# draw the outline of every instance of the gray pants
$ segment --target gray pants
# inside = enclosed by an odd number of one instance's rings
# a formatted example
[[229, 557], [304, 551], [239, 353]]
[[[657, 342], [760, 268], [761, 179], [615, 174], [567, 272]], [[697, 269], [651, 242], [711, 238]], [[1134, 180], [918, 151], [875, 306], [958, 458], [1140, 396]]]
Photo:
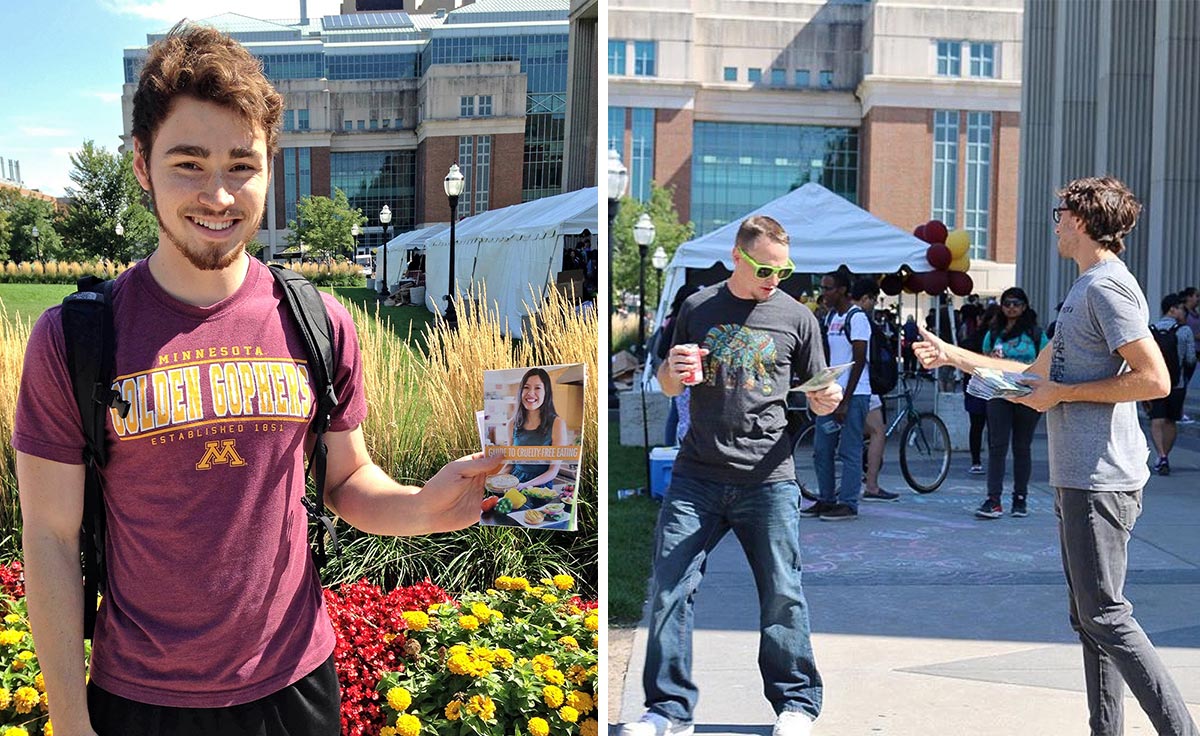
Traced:
[[1141, 509], [1141, 492], [1095, 492], [1057, 487], [1055, 509], [1059, 527], [1063, 564], [1069, 591], [1070, 620], [1082, 643], [1092, 736], [1121, 736], [1124, 724], [1123, 703], [1124, 687], [1127, 683], [1159, 735], [1197, 736], [1198, 732], [1183, 698], [1147, 636], [1132, 615], [1132, 604], [1123, 597], [1129, 536]]

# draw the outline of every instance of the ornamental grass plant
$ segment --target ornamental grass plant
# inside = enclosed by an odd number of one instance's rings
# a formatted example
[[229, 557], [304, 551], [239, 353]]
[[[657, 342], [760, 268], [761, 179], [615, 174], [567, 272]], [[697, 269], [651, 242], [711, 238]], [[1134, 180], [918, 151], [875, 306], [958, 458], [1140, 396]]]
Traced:
[[[101, 259], [87, 262], [61, 261], [29, 261], [20, 263], [6, 262], [0, 268], [0, 283], [51, 283], [74, 284], [83, 276], [94, 275], [106, 278], [114, 278], [133, 266], [133, 263], [117, 263]], [[345, 261], [333, 261], [328, 263], [308, 262], [295, 264], [287, 263], [281, 264], [300, 273], [318, 286], [365, 286], [365, 278], [359, 265]]]
[[20, 544], [20, 512], [15, 473], [15, 452], [11, 445], [16, 402], [22, 371], [25, 348], [31, 329], [31, 321], [12, 317], [0, 305], [0, 558], [11, 559], [19, 554]]

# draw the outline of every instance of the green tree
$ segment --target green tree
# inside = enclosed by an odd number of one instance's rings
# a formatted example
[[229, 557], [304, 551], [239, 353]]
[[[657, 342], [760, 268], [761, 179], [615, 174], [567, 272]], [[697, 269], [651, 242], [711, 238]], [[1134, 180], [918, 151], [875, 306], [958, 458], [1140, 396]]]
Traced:
[[[72, 170], [70, 176], [76, 187], [68, 187], [69, 209], [63, 220], [62, 232], [65, 246], [62, 256], [72, 258], [106, 258], [113, 261], [132, 261], [149, 255], [157, 245], [158, 235], [157, 219], [143, 203], [145, 195], [133, 171], [131, 152], [121, 155], [113, 153], [89, 140], [84, 142], [80, 151], [71, 155]], [[123, 234], [117, 235], [117, 223], [122, 225]]]
[[[0, 196], [0, 258], [17, 262], [54, 258], [61, 249], [62, 242], [55, 224], [56, 212], [54, 203], [35, 197], [24, 196], [18, 190], [2, 189]], [[38, 233], [34, 237], [35, 227]]]
[[645, 204], [629, 197], [622, 198], [619, 213], [612, 225], [612, 244], [613, 250], [610, 266], [613, 271], [613, 294], [611, 298], [617, 303], [622, 303], [626, 296], [631, 295], [635, 301], [639, 290], [639, 248], [634, 237], [633, 229], [642, 212], [648, 213], [655, 226], [655, 241], [647, 249], [645, 260], [647, 305], [652, 311], [655, 305], [657, 276], [650, 259], [656, 248], [662, 246], [670, 258], [678, 247], [692, 238], [694, 231], [693, 223], [681, 223], [673, 202], [673, 191], [652, 182], [650, 199]]
[[288, 222], [289, 234], [285, 237], [290, 248], [298, 249], [303, 242], [303, 254], [310, 254], [315, 258], [329, 258], [346, 255], [353, 257], [355, 245], [352, 228], [357, 223], [361, 228], [368, 221], [359, 208], [351, 208], [345, 192], [335, 188], [333, 198], [318, 195], [302, 197], [297, 206], [297, 219]]

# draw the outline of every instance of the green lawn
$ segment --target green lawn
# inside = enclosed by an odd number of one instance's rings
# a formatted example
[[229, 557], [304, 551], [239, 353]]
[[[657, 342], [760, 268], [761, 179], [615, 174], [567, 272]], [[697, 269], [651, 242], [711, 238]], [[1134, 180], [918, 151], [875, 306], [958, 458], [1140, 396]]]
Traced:
[[[64, 284], [0, 284], [0, 303], [10, 316], [16, 315], [25, 320], [36, 319], [46, 308], [60, 303], [65, 296], [75, 290], [75, 286]], [[413, 306], [393, 307], [378, 306], [379, 313], [399, 338], [407, 340], [411, 334], [414, 343], [424, 350], [426, 344], [425, 333], [434, 320], [434, 315], [422, 307]], [[364, 287], [327, 287], [322, 290], [335, 295], [345, 304], [355, 304], [373, 313], [379, 303], [373, 292]]]
[[617, 489], [646, 487], [644, 449], [640, 447], [627, 447], [619, 445], [619, 424], [613, 420], [609, 425], [608, 526], [608, 555], [609, 625], [614, 626], [633, 626], [640, 620], [646, 595], [659, 503], [646, 496], [639, 496], [617, 501]]

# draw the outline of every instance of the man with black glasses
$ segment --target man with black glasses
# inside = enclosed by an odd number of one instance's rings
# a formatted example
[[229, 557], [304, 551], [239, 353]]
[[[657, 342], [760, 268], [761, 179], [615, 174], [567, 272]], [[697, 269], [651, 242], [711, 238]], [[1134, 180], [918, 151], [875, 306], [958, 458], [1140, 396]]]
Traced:
[[1180, 693], [1154, 647], [1132, 615], [1132, 605], [1123, 595], [1129, 538], [1142, 506], [1142, 490], [1149, 478], [1148, 448], [1138, 421], [1136, 402], [1166, 397], [1172, 385], [1161, 352], [1150, 333], [1148, 307], [1138, 283], [1119, 256], [1142, 208], [1125, 184], [1110, 177], [1076, 179], [1058, 193], [1062, 203], [1052, 211], [1060, 256], [1076, 261], [1080, 274], [1064, 300], [1054, 337], [1030, 367], [1016, 361], [983, 356], [946, 343], [927, 332], [913, 348], [925, 367], [951, 365], [969, 373], [978, 367], [1031, 373], [1033, 392], [1015, 401], [1047, 414], [1050, 469], [1064, 568], [1068, 585], [1071, 622], [1082, 643], [1092, 735], [1111, 736], [1123, 733], [1124, 688], [1127, 683], [1159, 735], [1196, 735], [1197, 728]]
[[[822, 685], [812, 654], [807, 606], [801, 585], [797, 487], [785, 419], [786, 399], [793, 374], [805, 381], [825, 366], [818, 323], [811, 311], [777, 287], [793, 272], [788, 236], [777, 221], [757, 215], [742, 222], [732, 254], [733, 272], [728, 280], [694, 294], [683, 303], [676, 318], [672, 346], [657, 375], [667, 396], [676, 396], [690, 385], [692, 427], [683, 439], [660, 515], [654, 556], [651, 625], [643, 680], [647, 711], [639, 721], [623, 725], [620, 736], [690, 736], [698, 690], [691, 678], [692, 603], [710, 553], [731, 528], [743, 546], [757, 585], [761, 610], [760, 662], [765, 694], [778, 716], [773, 736], [807, 736], [822, 707]], [[810, 408], [818, 415], [828, 414], [840, 403], [841, 389], [834, 383], [807, 394]]]

